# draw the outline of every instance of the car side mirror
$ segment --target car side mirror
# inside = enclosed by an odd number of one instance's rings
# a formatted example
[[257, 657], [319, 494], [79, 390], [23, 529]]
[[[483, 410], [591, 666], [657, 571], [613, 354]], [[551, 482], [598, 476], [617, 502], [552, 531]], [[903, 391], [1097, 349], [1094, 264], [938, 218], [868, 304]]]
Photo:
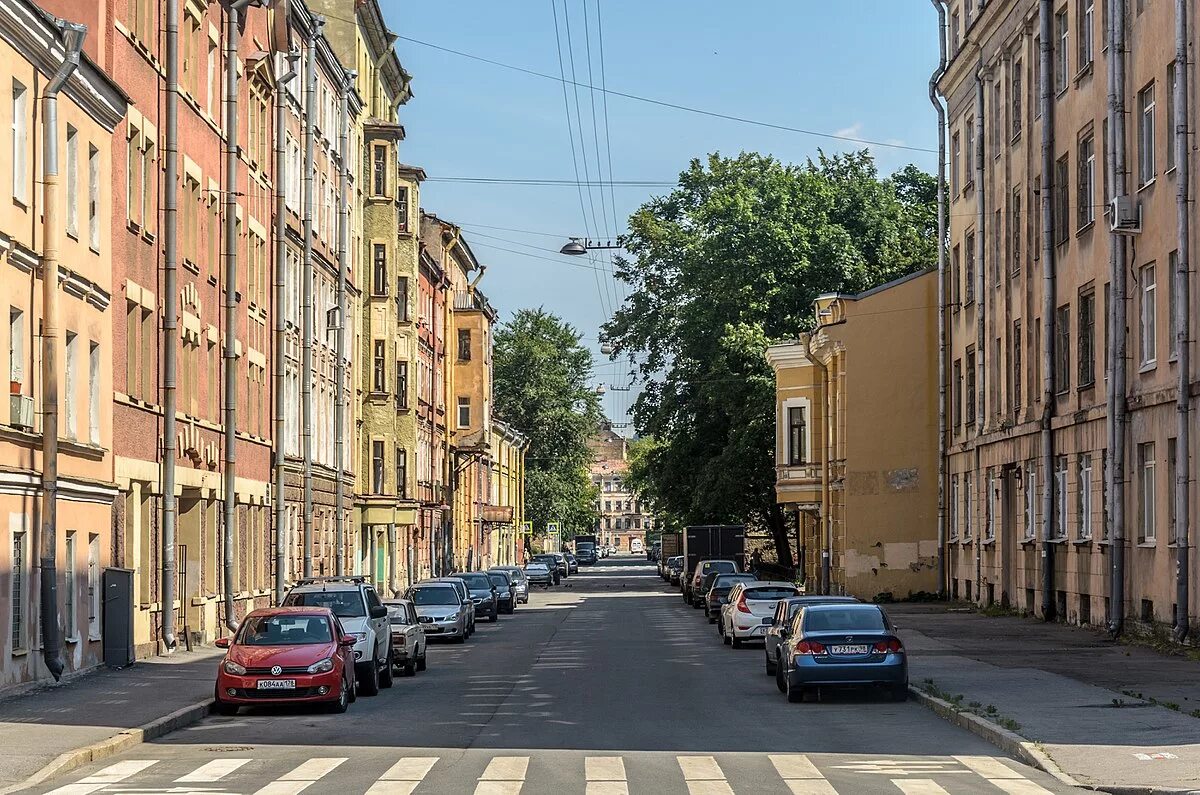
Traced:
[[357, 640], [354, 636], [350, 635], [342, 636], [339, 642], [339, 646], [343, 648], [350, 648], [355, 645]]
[[371, 606], [369, 610], [369, 616], [374, 619], [386, 618], [388, 614], [386, 606], [381, 605]]
[[215, 640], [214, 643], [215, 647], [223, 649], [227, 649], [231, 647], [232, 643], [232, 637], [223, 637]]

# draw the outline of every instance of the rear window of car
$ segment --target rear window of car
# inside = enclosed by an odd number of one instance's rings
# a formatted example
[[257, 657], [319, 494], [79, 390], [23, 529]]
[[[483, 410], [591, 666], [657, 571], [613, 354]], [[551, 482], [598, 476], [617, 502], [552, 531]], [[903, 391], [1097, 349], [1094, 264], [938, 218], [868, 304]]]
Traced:
[[507, 587], [511, 584], [506, 574], [498, 572], [488, 574], [489, 579], [492, 583], [498, 586]]
[[741, 575], [719, 574], [713, 581], [712, 587], [720, 589], [728, 589], [740, 582], [752, 582], [756, 579], [751, 575]]
[[756, 588], [748, 588], [743, 592], [746, 598], [752, 600], [778, 600], [796, 595], [796, 590], [792, 588], [780, 587], [760, 587]]
[[809, 609], [804, 615], [804, 631], [869, 631], [886, 629], [883, 613], [877, 609], [868, 608], [864, 609], [836, 608]]
[[288, 595], [284, 602], [285, 606], [325, 607], [329, 609], [337, 616], [343, 618], [357, 618], [366, 616], [366, 610], [363, 598], [358, 590], [339, 590], [329, 591], [320, 591], [294, 592]]
[[390, 625], [405, 625], [411, 623], [411, 619], [406, 605], [398, 604], [388, 604], [387, 607]]
[[549, 569], [545, 564], [539, 563], [534, 563], [526, 566], [526, 571], [535, 574], [543, 574], [548, 573]]
[[468, 574], [461, 577], [468, 585], [468, 587], [476, 589], [490, 589], [492, 585], [490, 578], [488, 576], [480, 574]]
[[711, 572], [730, 573], [736, 572], [736, 564], [731, 561], [711, 561], [703, 564], [702, 573], [707, 574]]

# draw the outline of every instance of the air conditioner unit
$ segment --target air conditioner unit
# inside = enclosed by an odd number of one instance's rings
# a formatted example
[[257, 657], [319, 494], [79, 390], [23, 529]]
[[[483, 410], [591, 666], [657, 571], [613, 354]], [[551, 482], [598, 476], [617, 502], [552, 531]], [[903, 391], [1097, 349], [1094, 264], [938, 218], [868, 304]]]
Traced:
[[10, 423], [13, 426], [32, 430], [34, 423], [34, 406], [33, 397], [13, 393], [10, 397]]
[[1130, 196], [1117, 196], [1112, 199], [1110, 218], [1112, 231], [1119, 234], [1137, 234], [1141, 232], [1141, 204]]

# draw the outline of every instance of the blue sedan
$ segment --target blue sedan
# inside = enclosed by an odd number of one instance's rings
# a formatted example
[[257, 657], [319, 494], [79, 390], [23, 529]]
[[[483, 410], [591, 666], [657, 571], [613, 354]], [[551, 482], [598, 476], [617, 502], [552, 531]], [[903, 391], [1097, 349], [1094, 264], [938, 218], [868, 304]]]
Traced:
[[788, 638], [780, 654], [786, 693], [789, 702], [802, 702], [807, 689], [825, 687], [885, 687], [895, 701], [906, 700], [908, 692], [907, 661], [903, 645], [895, 633], [895, 628], [881, 607], [871, 604], [825, 604], [804, 606], [796, 616]]

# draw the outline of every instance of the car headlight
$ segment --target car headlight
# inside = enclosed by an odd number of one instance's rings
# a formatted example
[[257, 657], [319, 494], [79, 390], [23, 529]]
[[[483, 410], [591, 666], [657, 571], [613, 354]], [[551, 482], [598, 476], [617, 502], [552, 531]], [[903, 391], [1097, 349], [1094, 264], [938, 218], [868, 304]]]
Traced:
[[334, 666], [332, 658], [326, 658], [311, 665], [307, 668], [307, 672], [311, 674], [316, 674], [325, 673], [333, 670]]
[[223, 670], [228, 674], [241, 676], [246, 674], [246, 671], [245, 667], [231, 660], [227, 659], [223, 661]]
[[457, 620], [460, 616], [459, 612], [455, 612], [445, 617], [444, 621], [453, 621]]
[[360, 642], [365, 641], [369, 637], [368, 633], [364, 631], [365, 632], [356, 632], [350, 633], [356, 640], [356, 642]]

